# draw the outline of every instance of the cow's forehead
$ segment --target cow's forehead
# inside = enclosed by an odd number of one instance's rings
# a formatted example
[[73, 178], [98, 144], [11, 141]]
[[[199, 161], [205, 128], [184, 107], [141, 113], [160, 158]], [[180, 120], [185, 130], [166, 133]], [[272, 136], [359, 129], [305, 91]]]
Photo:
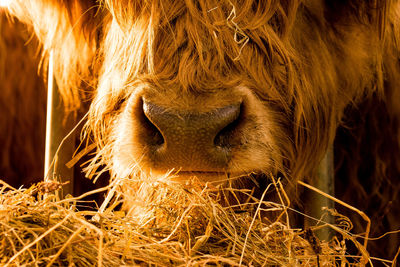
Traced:
[[[186, 15], [195, 23], [199, 23], [206, 27], [216, 28], [229, 22], [231, 28], [241, 28], [245, 27], [253, 29], [260, 25], [265, 24], [272, 20], [271, 24], [281, 20], [284, 25], [279, 26], [284, 27], [287, 23], [290, 16], [294, 14], [303, 1], [295, 0], [277, 1], [239, 0], [173, 0], [143, 1], [121, 0], [104, 0], [105, 6], [122, 27], [131, 25], [132, 21], [140, 17], [145, 17], [160, 25], [167, 24], [179, 17]], [[322, 9], [321, 0], [307, 2], [316, 2], [314, 9], [318, 6]]]
[[[105, 68], [114, 73], [119, 70], [122, 77], [116, 80], [125, 84], [111, 87], [121, 88], [135, 80], [144, 76], [172, 82], [166, 88], [200, 91], [234, 87], [239, 85], [238, 80], [258, 88], [270, 88], [274, 80], [286, 80], [272, 77], [285, 75], [286, 69], [283, 63], [289, 61], [285, 58], [290, 54], [281, 48], [287, 46], [274, 30], [274, 25], [268, 23], [268, 18], [259, 10], [251, 8], [246, 12], [252, 15], [254, 21], [244, 16], [237, 16], [235, 6], [230, 5], [218, 6], [205, 12], [201, 12], [202, 7], [193, 7], [183, 6], [179, 8], [171, 16], [154, 15], [151, 11], [145, 12], [136, 18], [131, 18], [129, 25], [121, 25], [116, 16], [113, 20], [106, 36]], [[255, 23], [257, 15], [259, 21], [266, 23]], [[208, 13], [217, 13], [212, 16]]]

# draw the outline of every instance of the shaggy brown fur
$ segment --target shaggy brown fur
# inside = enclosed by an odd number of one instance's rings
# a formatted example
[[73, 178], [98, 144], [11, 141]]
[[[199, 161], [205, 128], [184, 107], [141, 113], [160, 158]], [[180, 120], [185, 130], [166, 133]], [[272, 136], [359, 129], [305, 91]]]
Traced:
[[384, 219], [384, 228], [375, 227], [375, 234], [399, 227], [399, 219], [394, 216], [400, 204], [398, 199], [400, 166], [399, 111], [399, 45], [400, 7], [397, 0], [283, 0], [279, 1], [151, 0], [112, 0], [94, 1], [18, 0], [11, 7], [12, 13], [33, 27], [46, 52], [53, 49], [56, 59], [56, 76], [67, 108], [71, 110], [79, 108], [82, 101], [94, 98], [89, 111], [88, 129], [98, 147], [96, 156], [87, 171], [91, 172], [104, 163], [115, 177], [124, 177], [143, 172], [149, 174], [152, 170], [151, 154], [140, 141], [143, 132], [141, 121], [137, 119], [142, 97], [167, 109], [194, 112], [206, 112], [242, 101], [242, 121], [235, 131], [232, 153], [227, 172], [236, 175], [255, 173], [283, 175], [292, 186], [298, 179], [311, 181], [315, 177], [316, 167], [339, 131], [335, 144], [338, 185], [337, 195], [357, 206], [363, 205], [368, 215]]
[[[12, 22], [6, 18], [5, 12], [0, 10], [0, 130], [0, 179], [4, 180], [14, 186], [29, 185], [29, 183], [42, 180], [43, 172], [45, 129], [45, 114], [46, 94], [43, 79], [39, 77], [38, 72], [39, 59], [37, 42], [20, 22]], [[29, 45], [25, 44], [29, 41]]]

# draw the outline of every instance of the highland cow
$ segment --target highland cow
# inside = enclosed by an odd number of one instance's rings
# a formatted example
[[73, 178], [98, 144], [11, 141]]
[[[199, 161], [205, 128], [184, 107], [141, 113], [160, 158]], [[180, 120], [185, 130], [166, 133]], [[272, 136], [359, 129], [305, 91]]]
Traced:
[[[91, 174], [101, 164], [115, 177], [128, 177], [139, 174], [162, 175], [172, 169], [179, 170], [178, 180], [194, 175], [205, 181], [233, 180], [236, 187], [248, 187], [265, 184], [269, 176], [284, 177], [288, 187], [293, 189], [297, 180], [314, 181], [317, 167], [330, 145], [335, 144], [336, 196], [366, 211], [373, 221], [382, 223], [374, 228], [374, 235], [399, 228], [398, 212], [400, 205], [398, 197], [400, 167], [399, 102], [400, 85], [399, 47], [400, 6], [397, 0], [283, 0], [279, 1], [151, 0], [139, 1], [129, 0], [73, 0], [19, 0], [10, 5], [11, 13], [32, 27], [43, 46], [46, 56], [51, 49], [55, 56], [56, 78], [67, 110], [73, 111], [81, 108], [83, 103], [91, 101], [86, 131], [98, 147], [93, 162], [86, 170]], [[396, 250], [397, 236], [392, 237], [386, 252]]]

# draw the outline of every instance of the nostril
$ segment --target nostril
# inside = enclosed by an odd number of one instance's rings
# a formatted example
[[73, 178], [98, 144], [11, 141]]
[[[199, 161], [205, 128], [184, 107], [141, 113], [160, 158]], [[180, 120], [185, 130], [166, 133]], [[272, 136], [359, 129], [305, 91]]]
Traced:
[[217, 134], [214, 139], [214, 145], [218, 147], [226, 148], [230, 148], [233, 144], [232, 140], [234, 139], [235, 131], [236, 131], [241, 119], [240, 120], [241, 109], [241, 105], [235, 105], [228, 108], [230, 108], [225, 116], [227, 120], [226, 121], [227, 123], [225, 127], [220, 130]]
[[142, 118], [141, 125], [145, 131], [146, 135], [147, 143], [150, 145], [157, 146], [161, 146], [165, 142], [163, 136], [160, 131], [156, 126], [151, 120], [150, 116], [148, 116], [149, 112], [149, 107], [144, 101], [142, 105], [141, 104], [142, 110]]

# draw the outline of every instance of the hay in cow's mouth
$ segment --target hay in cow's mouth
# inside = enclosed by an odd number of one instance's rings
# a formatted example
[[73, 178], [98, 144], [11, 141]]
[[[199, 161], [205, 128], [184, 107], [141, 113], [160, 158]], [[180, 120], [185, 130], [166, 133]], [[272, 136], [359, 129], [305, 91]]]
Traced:
[[204, 171], [179, 171], [170, 178], [174, 181], [183, 182], [187, 182], [194, 179], [199, 179], [201, 182], [206, 183], [208, 182], [211, 185], [216, 186], [229, 183], [235, 182], [241, 179], [255, 179], [256, 174], [255, 172], [247, 173], [238, 173], [218, 172], [208, 171], [210, 172]]
[[[223, 206], [219, 204], [220, 192], [195, 181], [191, 184], [173, 183], [159, 181], [146, 184], [153, 194], [147, 198], [148, 203], [136, 203], [142, 213], [126, 213], [115, 209], [122, 200], [121, 196], [127, 192], [126, 187], [136, 188], [138, 181], [121, 180], [101, 189], [112, 194], [103, 208], [91, 210], [78, 210], [78, 206], [87, 204], [81, 201], [82, 197], [58, 199], [55, 194], [46, 193], [57, 188], [54, 184], [42, 183], [33, 186], [28, 189], [15, 189], [3, 183], [0, 187], [0, 252], [1, 264], [8, 266], [31, 265], [61, 266], [73, 263], [77, 266], [118, 266], [125, 265], [190, 266], [195, 265], [238, 266], [336, 266], [353, 262], [360, 265], [370, 260], [367, 250], [339, 224], [334, 226], [338, 235], [329, 242], [319, 240], [314, 234], [315, 229], [329, 226], [322, 224], [305, 230], [290, 228], [288, 200], [278, 180], [272, 185], [281, 193], [283, 203], [275, 203], [264, 199], [233, 206]], [[345, 239], [355, 242], [360, 251], [359, 256], [346, 255]], [[262, 213], [274, 212], [279, 215], [274, 220], [268, 220], [259, 215]], [[118, 188], [124, 187], [123, 194]]]

